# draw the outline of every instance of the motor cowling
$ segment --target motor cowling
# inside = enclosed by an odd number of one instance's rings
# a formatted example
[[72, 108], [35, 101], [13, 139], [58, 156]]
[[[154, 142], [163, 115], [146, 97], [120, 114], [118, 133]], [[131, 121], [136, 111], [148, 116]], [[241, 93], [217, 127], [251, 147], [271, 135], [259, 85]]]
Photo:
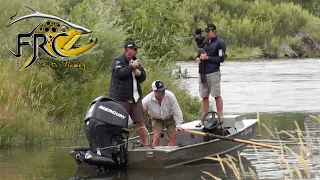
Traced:
[[129, 115], [128, 113], [122, 105], [116, 102], [116, 101], [105, 96], [101, 96], [97, 98], [96, 98], [91, 104], [87, 112], [86, 116], [84, 120], [86, 122], [91, 119], [95, 119], [101, 122], [119, 127], [124, 128], [128, 128], [128, 119]]
[[129, 131], [128, 129], [128, 120], [129, 114], [122, 105], [116, 102], [116, 101], [105, 96], [101, 96], [92, 101], [89, 107], [84, 120], [84, 127], [87, 140], [90, 150], [84, 153], [84, 152], [78, 156], [80, 160], [85, 162], [89, 164], [111, 168], [121, 166], [125, 166], [127, 163], [127, 147]]

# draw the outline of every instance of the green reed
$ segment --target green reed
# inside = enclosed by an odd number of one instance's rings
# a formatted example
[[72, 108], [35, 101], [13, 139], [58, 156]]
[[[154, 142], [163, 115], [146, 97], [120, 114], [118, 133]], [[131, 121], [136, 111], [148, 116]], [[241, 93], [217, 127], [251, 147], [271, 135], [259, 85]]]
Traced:
[[[270, 133], [272, 137], [276, 138], [279, 142], [282, 149], [280, 152], [274, 150], [274, 152], [278, 154], [278, 158], [274, 159], [281, 165], [281, 171], [287, 171], [289, 174], [283, 174], [283, 179], [309, 179], [313, 176], [308, 163], [311, 162], [318, 162], [316, 158], [311, 156], [310, 153], [312, 146], [308, 143], [308, 139], [303, 135], [300, 127], [295, 120], [294, 123], [296, 128], [294, 133], [290, 133], [286, 131], [282, 130], [281, 132], [289, 137], [299, 144], [299, 153], [294, 152], [293, 150], [283, 143], [281, 138], [276, 128], [274, 134], [266, 125], [262, 126]], [[216, 157], [207, 157], [204, 159], [209, 159], [220, 163], [221, 168], [227, 177], [225, 165], [231, 169], [236, 179], [240, 180], [249, 178], [245, 175], [248, 173], [244, 172], [243, 167], [240, 156], [238, 154], [239, 160], [227, 154], [226, 157], [222, 158], [218, 156]], [[249, 174], [251, 179], [258, 179], [256, 172], [249, 168]], [[287, 156], [293, 157], [299, 163], [295, 164], [290, 164]], [[214, 173], [206, 172], [202, 172], [213, 179], [221, 179], [218, 177], [214, 176]], [[317, 116], [311, 116], [315, 122], [319, 122], [319, 115]], [[259, 161], [260, 156], [255, 146], [254, 145], [255, 153]], [[204, 177], [201, 178], [205, 179]]]

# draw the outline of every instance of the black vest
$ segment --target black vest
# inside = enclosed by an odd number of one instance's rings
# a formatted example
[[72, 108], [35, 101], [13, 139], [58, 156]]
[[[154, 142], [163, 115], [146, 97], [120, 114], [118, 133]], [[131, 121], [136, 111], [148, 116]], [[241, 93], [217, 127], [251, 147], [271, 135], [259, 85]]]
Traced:
[[[109, 89], [109, 97], [112, 99], [119, 101], [134, 101], [133, 94], [133, 80], [132, 73], [133, 67], [129, 66], [129, 62], [127, 58], [122, 54], [114, 59], [112, 62], [112, 71], [110, 84]], [[137, 82], [137, 86], [140, 97], [141, 99], [142, 95], [141, 87], [140, 83], [144, 81], [146, 77], [145, 72], [142, 66], [137, 67], [141, 71], [141, 75], [138, 77], [136, 77]]]

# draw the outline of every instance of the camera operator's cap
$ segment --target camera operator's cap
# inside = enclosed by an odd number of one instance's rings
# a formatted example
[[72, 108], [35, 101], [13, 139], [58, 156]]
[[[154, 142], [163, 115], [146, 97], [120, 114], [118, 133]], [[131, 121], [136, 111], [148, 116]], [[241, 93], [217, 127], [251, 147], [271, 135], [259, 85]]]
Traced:
[[138, 47], [135, 42], [131, 41], [126, 43], [125, 43], [124, 47], [125, 49], [129, 48], [132, 49], [137, 50]]
[[216, 26], [214, 24], [210, 23], [208, 23], [205, 28], [205, 31], [208, 32], [211, 30], [214, 31], [212, 30], [216, 30]]
[[165, 91], [166, 87], [164, 85], [162, 81], [158, 80], [157, 80], [153, 82], [152, 84], [152, 88], [153, 90], [162, 91], [160, 92]]

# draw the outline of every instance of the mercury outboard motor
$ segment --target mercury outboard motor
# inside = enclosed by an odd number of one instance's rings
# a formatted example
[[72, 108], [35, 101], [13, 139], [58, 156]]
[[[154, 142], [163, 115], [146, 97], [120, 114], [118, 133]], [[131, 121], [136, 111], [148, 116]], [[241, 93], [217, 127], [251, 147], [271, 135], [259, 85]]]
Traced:
[[122, 105], [113, 100], [109, 98], [104, 96], [100, 96], [93, 101], [90, 105], [84, 120], [84, 127], [87, 140], [90, 149], [86, 151], [81, 151], [76, 155], [76, 159], [79, 164], [83, 162], [100, 167], [108, 168], [108, 169], [112, 168], [125, 167], [127, 163], [127, 152], [129, 131], [128, 129], [128, 117], [129, 115]]

